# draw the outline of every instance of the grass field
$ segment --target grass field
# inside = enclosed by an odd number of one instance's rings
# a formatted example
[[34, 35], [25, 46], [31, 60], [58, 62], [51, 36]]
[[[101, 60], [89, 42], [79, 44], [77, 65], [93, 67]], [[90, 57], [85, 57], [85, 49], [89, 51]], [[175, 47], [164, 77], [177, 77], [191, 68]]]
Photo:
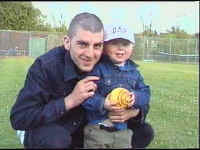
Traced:
[[[151, 63], [137, 62], [147, 84], [151, 85], [151, 91], [152, 95], [151, 100], [151, 108], [148, 116], [147, 121], [151, 123], [155, 130], [155, 136], [154, 141], [146, 148], [168, 148], [172, 149], [181, 148], [199, 148], [199, 104], [198, 106], [199, 100], [199, 86], [198, 88], [199, 82], [199, 74], [198, 65], [184, 64]], [[23, 145], [19, 145], [19, 140], [16, 136], [16, 131], [11, 128], [9, 117], [11, 107], [14, 103], [17, 94], [23, 85], [27, 71], [29, 67], [32, 63], [33, 59], [26, 57], [21, 57], [19, 58], [6, 58], [0, 59], [0, 129], [0, 149], [9, 148], [23, 148]]]

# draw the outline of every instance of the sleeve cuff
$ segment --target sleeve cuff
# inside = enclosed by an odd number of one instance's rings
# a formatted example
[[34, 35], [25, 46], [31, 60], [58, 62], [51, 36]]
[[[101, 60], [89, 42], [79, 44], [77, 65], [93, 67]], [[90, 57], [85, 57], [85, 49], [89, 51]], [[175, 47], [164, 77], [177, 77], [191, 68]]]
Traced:
[[67, 111], [68, 113], [68, 111], [65, 106], [64, 99], [65, 98], [61, 98], [55, 101], [56, 111], [58, 117], [62, 117]]
[[99, 111], [102, 115], [107, 113], [107, 110], [104, 108], [105, 98], [104, 98], [101, 100], [100, 107]]

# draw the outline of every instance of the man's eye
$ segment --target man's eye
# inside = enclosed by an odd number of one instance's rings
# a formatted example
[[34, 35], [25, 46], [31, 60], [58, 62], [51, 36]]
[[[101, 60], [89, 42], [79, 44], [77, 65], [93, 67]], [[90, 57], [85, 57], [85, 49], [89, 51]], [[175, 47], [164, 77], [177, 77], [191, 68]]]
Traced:
[[80, 46], [78, 47], [82, 48], [86, 48], [88, 45], [87, 43], [81, 42], [77, 44]]
[[98, 49], [102, 48], [102, 44], [95, 44], [94, 47], [94, 49]]

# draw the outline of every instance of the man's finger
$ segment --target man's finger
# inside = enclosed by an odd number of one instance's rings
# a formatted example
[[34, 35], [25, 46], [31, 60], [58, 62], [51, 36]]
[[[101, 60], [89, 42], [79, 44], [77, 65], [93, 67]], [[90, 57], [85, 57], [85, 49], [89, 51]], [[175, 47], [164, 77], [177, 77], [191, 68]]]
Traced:
[[124, 122], [124, 119], [120, 118], [122, 117], [116, 116], [110, 116], [109, 119], [113, 122]]
[[116, 106], [112, 106], [111, 108], [110, 106], [110, 111], [113, 112], [120, 111], [122, 109], [120, 107]]
[[117, 123], [121, 122], [124, 122], [124, 120], [110, 120], [113, 122], [117, 122], [115, 123], [119, 122]]
[[97, 84], [90, 82], [85, 85], [87, 91], [96, 91], [97, 87]]
[[114, 112], [123, 112], [125, 109], [118, 106], [114, 106], [110, 109]]
[[86, 82], [95, 81], [99, 80], [100, 78], [97, 76], [88, 76], [85, 78], [81, 80], [86, 83]]
[[124, 113], [124, 111], [112, 111], [108, 113], [110, 114], [108, 115], [113, 116], [122, 116]]

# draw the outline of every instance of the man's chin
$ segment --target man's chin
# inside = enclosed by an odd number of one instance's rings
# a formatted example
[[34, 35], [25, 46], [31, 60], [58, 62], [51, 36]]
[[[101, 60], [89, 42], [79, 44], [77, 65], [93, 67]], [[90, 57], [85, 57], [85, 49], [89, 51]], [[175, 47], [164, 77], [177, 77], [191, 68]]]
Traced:
[[93, 66], [83, 66], [80, 68], [82, 72], [88, 72], [93, 71], [91, 70], [95, 67]]

